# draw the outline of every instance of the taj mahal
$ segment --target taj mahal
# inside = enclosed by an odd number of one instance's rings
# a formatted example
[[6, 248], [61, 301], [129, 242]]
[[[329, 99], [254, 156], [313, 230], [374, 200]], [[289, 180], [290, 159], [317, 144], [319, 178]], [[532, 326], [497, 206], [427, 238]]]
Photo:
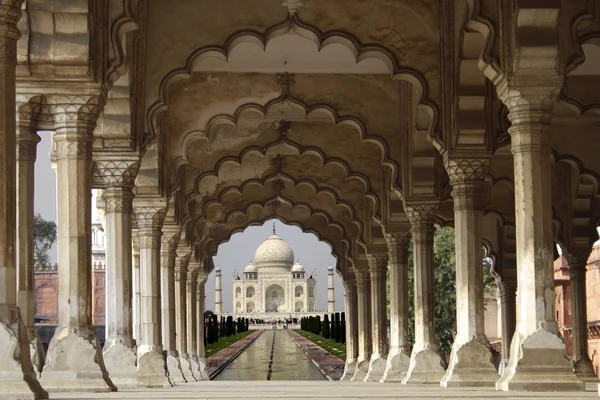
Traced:
[[[242, 276], [234, 270], [232, 283], [233, 313], [237, 316], [247, 316], [251, 314], [254, 318], [293, 317], [300, 317], [306, 314], [314, 315], [326, 312], [333, 312], [335, 308], [333, 274], [333, 266], [328, 267], [328, 310], [317, 310], [317, 274], [316, 269], [311, 273], [307, 272], [299, 260], [295, 260], [294, 252], [290, 245], [277, 235], [273, 225], [273, 234], [266, 239], [257, 249], [253, 260], [245, 268]], [[222, 268], [216, 267], [215, 310], [216, 314], [222, 314]]]

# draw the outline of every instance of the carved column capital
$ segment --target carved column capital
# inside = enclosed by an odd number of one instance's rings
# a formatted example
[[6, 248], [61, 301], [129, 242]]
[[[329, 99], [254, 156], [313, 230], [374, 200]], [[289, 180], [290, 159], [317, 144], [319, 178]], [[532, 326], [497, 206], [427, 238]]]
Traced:
[[[54, 140], [58, 142], [57, 137], [64, 136], [66, 141], [81, 141], [81, 138], [76, 138], [76, 136], [84, 136], [89, 141], [93, 140], [92, 133], [95, 128], [96, 122], [102, 109], [102, 105], [99, 96], [87, 95], [53, 95], [47, 97], [48, 106], [51, 114], [53, 116], [54, 128], [56, 132]], [[57, 157], [61, 157], [61, 150], [57, 147]]]
[[17, 24], [20, 19], [22, 14], [21, 9], [22, 0], [9, 0], [1, 2], [0, 7], [0, 64], [16, 66], [17, 60], [17, 52], [16, 45], [17, 41], [21, 36], [19, 29], [17, 28]]
[[162, 229], [161, 248], [161, 252], [166, 256], [172, 256], [174, 260], [176, 256], [176, 250], [179, 243], [180, 237], [180, 228], [176, 225], [163, 225]]
[[175, 279], [178, 281], [187, 280], [188, 269], [188, 265], [190, 260], [191, 253], [180, 256], [176, 256], [175, 261]]
[[23, 131], [19, 131], [16, 137], [16, 143], [17, 151], [16, 153], [17, 161], [26, 161], [35, 162], [37, 157], [37, 146], [41, 139], [36, 132]]
[[405, 211], [411, 224], [411, 232], [414, 236], [415, 230], [433, 230], [433, 225], [437, 214], [438, 206], [438, 202], [427, 202], [425, 203], [409, 203], [405, 204]]
[[479, 158], [446, 158], [445, 163], [446, 169], [452, 186], [468, 184], [476, 185], [482, 183], [486, 177], [488, 172], [491, 159], [490, 157], [483, 157]]
[[509, 111], [508, 118], [512, 125], [507, 129], [511, 137], [511, 148], [513, 153], [532, 150], [533, 149], [549, 151], [547, 144], [546, 134], [550, 131], [550, 121], [552, 117], [552, 110], [564, 83], [564, 77], [560, 74], [547, 76], [506, 79], [497, 85], [498, 98], [506, 105]]
[[93, 181], [96, 187], [113, 188], [133, 188], [135, 184], [135, 180], [139, 169], [139, 165], [138, 160], [99, 160], [94, 163], [93, 170]]
[[355, 273], [357, 286], [357, 290], [365, 290], [366, 288], [370, 283], [370, 272], [367, 270], [363, 270], [355, 269]]
[[145, 207], [143, 206], [134, 208], [138, 230], [138, 233], [140, 249], [148, 249], [146, 248], [156, 249], [160, 248], [161, 240], [161, 229], [165, 216], [166, 212], [165, 208], [159, 207], [151, 207], [153, 206]]
[[389, 232], [387, 231], [383, 234], [389, 249], [400, 247], [408, 247], [411, 239], [411, 233], [407, 231], [405, 232]]
[[385, 273], [387, 268], [388, 262], [389, 257], [387, 252], [370, 252], [366, 253], [367, 263], [368, 261], [370, 273], [373, 275], [378, 274]]

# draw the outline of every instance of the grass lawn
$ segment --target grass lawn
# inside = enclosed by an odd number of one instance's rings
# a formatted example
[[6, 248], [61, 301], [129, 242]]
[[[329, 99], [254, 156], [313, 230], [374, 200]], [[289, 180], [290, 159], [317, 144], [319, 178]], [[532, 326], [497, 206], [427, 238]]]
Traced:
[[345, 343], [336, 343], [335, 340], [330, 339], [326, 339], [319, 335], [316, 335], [312, 333], [299, 329], [294, 331], [309, 340], [318, 345], [333, 355], [345, 361], [346, 359], [346, 347]]
[[227, 337], [220, 338], [218, 342], [206, 345], [205, 350], [205, 355], [207, 358], [211, 356], [228, 347], [234, 343], [246, 337], [254, 332], [254, 330], [250, 330], [245, 332], [240, 333]]

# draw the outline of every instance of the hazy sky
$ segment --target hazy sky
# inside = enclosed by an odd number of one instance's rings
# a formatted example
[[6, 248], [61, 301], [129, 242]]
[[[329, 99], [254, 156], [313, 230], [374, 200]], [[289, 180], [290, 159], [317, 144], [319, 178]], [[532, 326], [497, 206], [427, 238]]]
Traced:
[[[232, 312], [232, 275], [234, 270], [238, 271], [241, 275], [245, 267], [254, 257], [257, 247], [272, 234], [272, 223], [276, 223], [277, 234], [291, 246], [297, 259], [303, 264], [307, 272], [312, 273], [315, 267], [317, 272], [317, 310], [327, 311], [327, 266], [336, 264], [329, 245], [319, 241], [313, 234], [304, 233], [297, 227], [285, 225], [279, 221], [269, 221], [260, 227], [255, 226], [247, 228], [244, 232], [234, 234], [229, 242], [222, 244], [219, 248], [217, 256], [213, 259], [215, 266], [219, 265], [222, 269], [223, 311]], [[51, 137], [50, 132], [39, 132], [42, 140], [38, 146], [38, 152], [35, 170], [35, 199], [34, 203], [35, 211], [47, 220], [56, 221], [56, 177], [51, 167], [49, 155], [51, 144]], [[334, 272], [336, 310], [344, 311], [344, 289], [338, 274]], [[206, 286], [206, 308], [214, 311], [214, 296], [215, 276], [214, 271], [208, 278]], [[57, 262], [56, 243], [51, 250], [50, 258], [52, 263]]]

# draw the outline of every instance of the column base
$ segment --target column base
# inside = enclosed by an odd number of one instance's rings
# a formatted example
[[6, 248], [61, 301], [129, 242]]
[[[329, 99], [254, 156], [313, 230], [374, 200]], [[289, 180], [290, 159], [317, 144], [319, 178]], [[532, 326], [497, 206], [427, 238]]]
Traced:
[[187, 382], [190, 382], [197, 381], [193, 374], [192, 373], [191, 366], [189, 360], [189, 355], [186, 353], [179, 353], [179, 357], [182, 373]]
[[192, 371], [193, 374], [197, 381], [209, 380], [209, 376], [206, 367], [206, 363], [204, 359], [199, 357], [193, 353], [189, 359]]
[[442, 360], [438, 353], [429, 347], [417, 352], [412, 351], [409, 368], [401, 384], [439, 384], [445, 373]]
[[390, 354], [387, 359], [385, 371], [380, 381], [380, 382], [384, 383], [386, 382], [395, 383], [393, 382], [400, 383], [405, 377], [410, 365], [410, 356], [402, 350], [395, 354]]
[[443, 387], [494, 387], [499, 376], [491, 360], [492, 356], [489, 347], [485, 344], [474, 338], [458, 347], [456, 342], [452, 349], [449, 366], [440, 384]]
[[341, 378], [339, 379], [342, 381], [350, 381], [355, 373], [356, 365], [357, 362], [355, 360], [351, 361], [347, 360], [345, 366], [344, 372]]
[[359, 359], [356, 363], [355, 372], [352, 378], [351, 377], [351, 381], [364, 381], [365, 377], [367, 376], [370, 364], [370, 359], [361, 360]]
[[182, 384], [187, 382], [183, 375], [180, 360], [177, 351], [166, 351], [165, 353], [167, 369], [169, 377], [170, 382], [174, 385]]
[[201, 379], [204, 380], [210, 380], [210, 377], [208, 373], [206, 363], [206, 359], [202, 357], [200, 357], [198, 358], [199, 370], [201, 375]]
[[598, 382], [599, 380], [595, 373], [593, 363], [589, 357], [583, 357], [576, 361], [573, 366], [574, 372], [578, 379], [585, 382]]
[[30, 334], [30, 352], [32, 364], [37, 377], [41, 377], [41, 373], [45, 362], [45, 352], [41, 341], [38, 335], [34, 332], [32, 337]]
[[192, 354], [189, 357], [188, 362], [189, 360], [191, 372], [196, 381], [200, 381], [204, 380], [202, 377], [199, 367], [198, 361], [198, 357], [196, 355]]
[[158, 388], [162, 388], [171, 387], [172, 385], [167, 376], [167, 372], [165, 366], [165, 361], [162, 352], [156, 349], [154, 349], [139, 356], [138, 360], [137, 375], [137, 382], [139, 387]]
[[106, 368], [109, 372], [112, 381], [118, 389], [129, 389], [138, 387], [137, 374], [137, 357], [135, 351], [131, 348], [120, 342], [116, 342], [114, 343], [108, 344], [103, 353], [104, 361]]
[[102, 354], [99, 347], [93, 327], [89, 327], [87, 337], [82, 336], [81, 332], [74, 330], [69, 332], [67, 328], [58, 328], [49, 346], [45, 365], [42, 372], [40, 382], [48, 392], [83, 391], [104, 392], [117, 391], [109, 376], [104, 364]]
[[371, 358], [367, 375], [363, 380], [365, 382], [379, 382], [382, 378], [386, 368], [387, 359], [387, 355], [377, 355], [373, 354]]
[[512, 390], [539, 391], [579, 391], [584, 390], [584, 383], [577, 378], [567, 357], [564, 343], [559, 336], [541, 328], [534, 333], [526, 337], [517, 332], [513, 338], [511, 348], [511, 356], [502, 376], [496, 384], [496, 389], [505, 391]]
[[31, 360], [29, 350], [29, 343], [26, 329], [21, 319], [19, 307], [15, 306], [0, 305], [0, 361], [0, 393], [2, 393], [2, 397], [20, 399], [48, 399], [48, 394], [42, 387], [36, 377]]

